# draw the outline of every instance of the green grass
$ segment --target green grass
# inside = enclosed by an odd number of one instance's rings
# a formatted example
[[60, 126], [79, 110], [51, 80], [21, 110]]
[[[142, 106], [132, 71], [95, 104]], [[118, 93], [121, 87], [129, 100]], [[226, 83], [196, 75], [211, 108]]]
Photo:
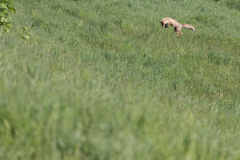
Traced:
[[[168, 0], [159, 1], [155, 0], [139, 0], [133, 1], [121, 0], [90, 0], [45, 0], [39, 1], [19, 0], [13, 2], [17, 12], [12, 17], [13, 28], [9, 34], [3, 34], [0, 38], [0, 159], [12, 160], [25, 159], [78, 159], [89, 160], [122, 159], [131, 160], [135, 159], [200, 160], [215, 160], [240, 159], [239, 135], [240, 127], [239, 77], [240, 59], [239, 53], [240, 43], [240, 12], [226, 4], [212, 1]], [[171, 17], [182, 23], [188, 23], [195, 27], [197, 31], [182, 30], [183, 34], [179, 39], [171, 26], [169, 29], [162, 29], [159, 24], [160, 19], [167, 16]], [[22, 34], [22, 26], [33, 27], [34, 31], [29, 40], [25, 41], [20, 38]]]

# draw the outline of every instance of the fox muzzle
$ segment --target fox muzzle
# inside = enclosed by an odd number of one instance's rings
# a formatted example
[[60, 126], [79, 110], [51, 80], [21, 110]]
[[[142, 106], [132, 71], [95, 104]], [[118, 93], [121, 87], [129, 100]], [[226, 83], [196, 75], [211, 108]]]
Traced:
[[164, 24], [161, 20], [160, 22], [162, 26], [163, 29], [165, 25]]

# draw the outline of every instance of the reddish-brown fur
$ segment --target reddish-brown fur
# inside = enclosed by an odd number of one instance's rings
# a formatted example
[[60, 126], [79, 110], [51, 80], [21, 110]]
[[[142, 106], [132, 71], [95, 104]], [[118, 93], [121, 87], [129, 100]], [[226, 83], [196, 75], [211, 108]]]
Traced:
[[183, 28], [192, 29], [190, 30], [194, 30], [196, 29], [192, 26], [188, 24], [181, 24], [174, 19], [173, 19], [169, 17], [164, 17], [166, 18], [163, 18], [160, 22], [162, 26], [162, 28], [168, 28], [168, 25], [170, 25], [174, 27], [174, 31], [176, 32], [178, 37], [179, 37], [179, 34], [182, 34], [181, 29]]

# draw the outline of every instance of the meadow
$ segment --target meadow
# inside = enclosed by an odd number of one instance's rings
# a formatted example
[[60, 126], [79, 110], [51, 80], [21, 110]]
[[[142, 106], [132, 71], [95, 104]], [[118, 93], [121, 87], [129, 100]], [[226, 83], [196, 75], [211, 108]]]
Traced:
[[[240, 123], [240, 103], [239, 99], [240, 83], [240, 12], [237, 2], [220, 0], [134, 0], [15, 0], [13, 4], [17, 11], [12, 17], [13, 26], [8, 33], [3, 33], [0, 37], [0, 159], [9, 160], [41, 160], [77, 159], [84, 160], [186, 160], [233, 160], [240, 159]], [[188, 23], [195, 27], [195, 31], [184, 29], [182, 36], [178, 38], [172, 27], [163, 30], [158, 22], [164, 17], [171, 17], [182, 23]], [[28, 40], [20, 39], [23, 34], [22, 25], [34, 29]]]

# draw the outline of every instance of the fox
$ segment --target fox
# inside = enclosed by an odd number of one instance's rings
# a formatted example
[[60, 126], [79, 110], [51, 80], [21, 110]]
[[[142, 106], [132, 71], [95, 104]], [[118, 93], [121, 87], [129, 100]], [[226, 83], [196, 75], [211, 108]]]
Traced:
[[170, 25], [174, 27], [174, 31], [177, 33], [177, 37], [179, 37], [179, 34], [182, 34], [181, 29], [184, 28], [192, 30], [196, 31], [194, 30], [196, 29], [192, 26], [188, 24], [181, 24], [174, 19], [169, 17], [166, 17], [162, 19], [159, 23], [161, 23], [163, 29], [164, 27], [166, 28], [170, 27], [167, 25]]

